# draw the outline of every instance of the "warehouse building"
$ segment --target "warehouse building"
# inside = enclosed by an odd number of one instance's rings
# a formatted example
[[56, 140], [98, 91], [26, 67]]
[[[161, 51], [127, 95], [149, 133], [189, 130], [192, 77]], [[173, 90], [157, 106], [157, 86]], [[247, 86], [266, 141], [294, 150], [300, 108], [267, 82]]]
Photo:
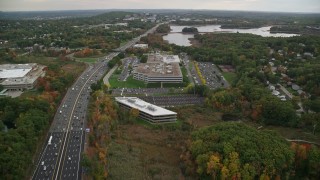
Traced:
[[35, 85], [39, 77], [44, 77], [45, 73], [46, 66], [35, 64], [37, 63], [32, 63], [28, 64], [6, 64], [0, 65], [0, 83], [3, 87], [9, 91], [22, 91], [28, 89], [32, 89]]
[[134, 108], [139, 110], [139, 117], [152, 123], [156, 123], [175, 122], [177, 119], [177, 113], [174, 112], [154, 105], [144, 101], [136, 97], [115, 97], [116, 102], [122, 107], [128, 110]]

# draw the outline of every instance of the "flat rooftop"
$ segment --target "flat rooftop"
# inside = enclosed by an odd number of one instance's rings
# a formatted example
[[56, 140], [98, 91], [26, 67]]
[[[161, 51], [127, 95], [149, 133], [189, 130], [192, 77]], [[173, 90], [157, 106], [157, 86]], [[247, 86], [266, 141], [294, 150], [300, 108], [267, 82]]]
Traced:
[[168, 64], [164, 63], [142, 63], [137, 65], [134, 70], [134, 73], [139, 73], [147, 75], [150, 77], [182, 77], [182, 75], [180, 67], [178, 63], [172, 63]]
[[162, 63], [160, 62], [167, 63], [180, 63], [180, 59], [178, 55], [169, 55], [153, 54], [149, 54], [148, 57], [147, 63]]
[[148, 44], [136, 44], [132, 47], [139, 48], [148, 48]]
[[132, 108], [134, 108], [138, 109], [138, 110], [151, 115], [154, 116], [174, 115], [178, 114], [174, 112], [158, 106], [151, 104], [140, 99], [136, 97], [115, 97], [115, 100], [120, 103], [124, 104]]
[[4, 65], [0, 65], [0, 77], [1, 79], [14, 78], [21, 78], [25, 76], [27, 74], [32, 70], [32, 67], [36, 64], [2, 64]]

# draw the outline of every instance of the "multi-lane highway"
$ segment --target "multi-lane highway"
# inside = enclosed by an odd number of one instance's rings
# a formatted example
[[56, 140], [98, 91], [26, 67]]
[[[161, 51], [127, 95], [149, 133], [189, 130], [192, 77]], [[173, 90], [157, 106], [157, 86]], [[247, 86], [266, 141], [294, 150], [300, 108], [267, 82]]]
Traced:
[[[77, 80], [72, 87], [69, 88], [56, 113], [47, 137], [47, 142], [44, 146], [41, 154], [36, 166], [32, 179], [38, 180], [49, 179], [53, 180], [68, 179], [72, 180], [77, 179], [81, 179], [82, 169], [80, 163], [82, 151], [83, 152], [86, 133], [86, 122], [87, 108], [91, 89], [90, 88], [91, 84], [97, 82], [105, 74], [108, 69], [107, 62], [119, 54], [115, 52], [110, 54], [93, 65], [89, 66], [81, 75]], [[140, 37], [146, 36], [149, 33], [154, 32], [157, 26], [129, 42], [125, 45], [117, 49], [119, 51], [123, 51], [135, 43], [139, 41]]]

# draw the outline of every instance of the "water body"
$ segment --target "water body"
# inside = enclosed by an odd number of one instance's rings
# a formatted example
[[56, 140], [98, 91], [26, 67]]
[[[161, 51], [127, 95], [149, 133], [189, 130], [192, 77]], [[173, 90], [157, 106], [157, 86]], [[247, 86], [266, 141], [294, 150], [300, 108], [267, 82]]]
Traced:
[[[259, 35], [263, 37], [287, 37], [298, 36], [298, 34], [277, 33], [270, 33], [270, 28], [273, 26], [268, 26], [259, 28], [247, 29], [221, 29], [221, 25], [208, 25], [204, 26], [196, 26], [200, 34], [201, 33], [217, 32], [226, 33], [247, 33], [252, 34]], [[170, 43], [182, 46], [191, 46], [189, 39], [194, 37], [194, 35], [190, 34], [182, 34], [182, 29], [186, 27], [191, 27], [189, 26], [170, 26], [171, 30], [171, 32], [167, 35], [163, 36], [163, 39], [168, 41]]]

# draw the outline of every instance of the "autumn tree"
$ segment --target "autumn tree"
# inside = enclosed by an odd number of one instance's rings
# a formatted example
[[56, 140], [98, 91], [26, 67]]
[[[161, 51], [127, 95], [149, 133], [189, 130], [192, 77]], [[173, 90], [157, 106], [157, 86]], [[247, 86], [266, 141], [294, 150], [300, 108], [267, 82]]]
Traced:
[[[197, 173], [204, 178], [210, 176], [219, 179], [250, 179], [264, 174], [264, 177], [273, 178], [277, 176], [284, 177], [287, 175], [283, 172], [288, 172], [294, 160], [294, 154], [289, 145], [282, 137], [274, 133], [259, 131], [240, 123], [220, 123], [220, 124], [200, 129], [192, 133], [192, 141], [189, 149], [195, 161], [197, 169]], [[273, 160], [277, 158], [277, 162]]]

